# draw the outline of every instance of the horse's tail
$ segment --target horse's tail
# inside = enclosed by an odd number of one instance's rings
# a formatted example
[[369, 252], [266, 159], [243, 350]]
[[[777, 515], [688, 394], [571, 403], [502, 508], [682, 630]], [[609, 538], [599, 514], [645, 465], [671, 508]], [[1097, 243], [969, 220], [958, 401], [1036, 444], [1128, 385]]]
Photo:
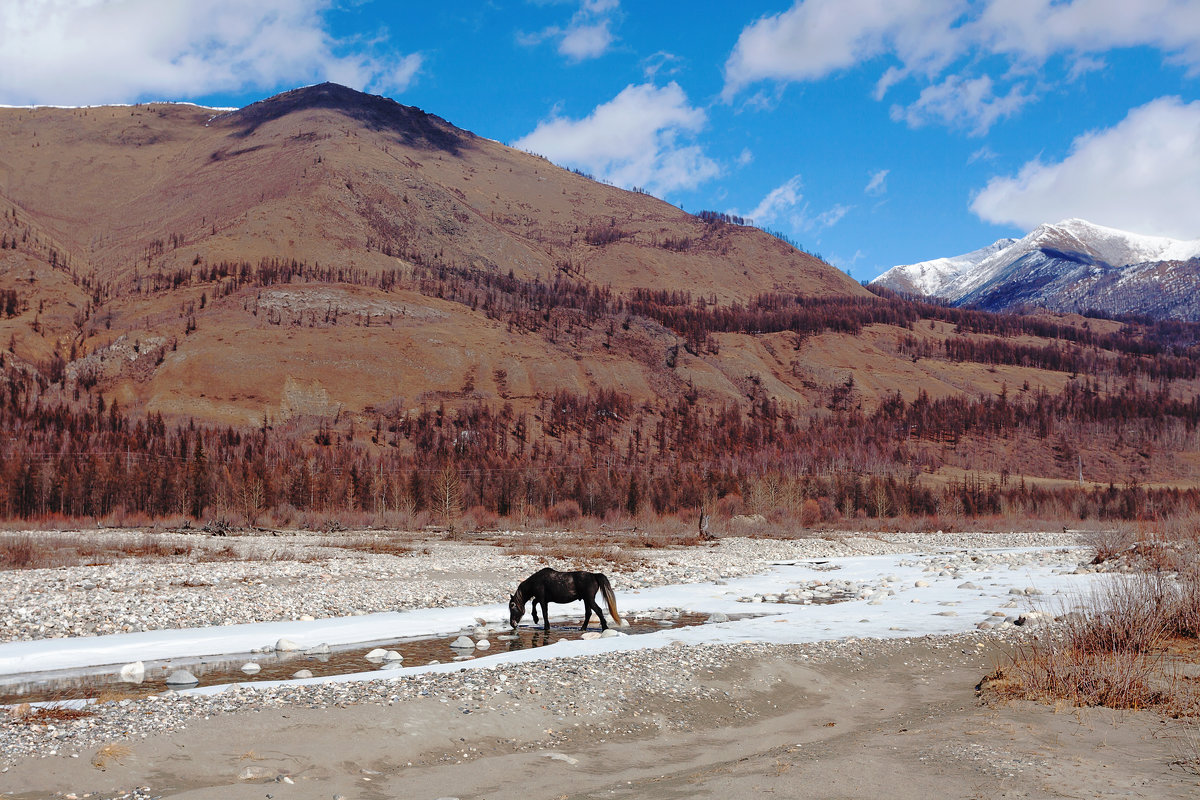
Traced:
[[604, 595], [605, 600], [611, 615], [617, 625], [624, 625], [616, 606], [616, 598], [610, 583], [606, 576], [600, 573], [595, 573], [597, 581]]

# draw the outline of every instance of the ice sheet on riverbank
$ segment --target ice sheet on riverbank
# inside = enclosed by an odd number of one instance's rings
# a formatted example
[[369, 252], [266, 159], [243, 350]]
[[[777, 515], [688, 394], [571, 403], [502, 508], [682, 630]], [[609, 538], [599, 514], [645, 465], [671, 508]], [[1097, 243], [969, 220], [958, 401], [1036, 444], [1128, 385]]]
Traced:
[[[315, 683], [458, 669], [563, 656], [666, 646], [676, 641], [687, 644], [752, 642], [797, 643], [856, 637], [885, 638], [954, 633], [971, 630], [999, 609], [1014, 615], [1031, 609], [1051, 595], [1063, 593], [1065, 603], [1085, 590], [1096, 576], [1071, 574], [1082, 555], [1080, 550], [1051, 549], [963, 550], [952, 554], [864, 556], [774, 565], [759, 574], [722, 583], [701, 583], [622, 591], [619, 575], [613, 576], [622, 613], [636, 613], [671, 606], [704, 613], [759, 613], [759, 617], [629, 637], [561, 642], [553, 646], [493, 655], [472, 661], [300, 680]], [[498, 605], [435, 609], [307, 621], [276, 622], [0, 644], [0, 675], [122, 664], [133, 661], [244, 652], [271, 645], [285, 637], [304, 647], [456, 633], [477, 624], [477, 617], [497, 624], [507, 616], [506, 606]], [[835, 580], [853, 585], [861, 599], [830, 605], [803, 605], [769, 602], [738, 602], [748, 598], [778, 595], [825, 580]], [[552, 620], [582, 615], [582, 603], [551, 607]], [[1049, 611], [1061, 611], [1062, 604], [1051, 600]], [[201, 687], [196, 692], [220, 691], [222, 687]]]

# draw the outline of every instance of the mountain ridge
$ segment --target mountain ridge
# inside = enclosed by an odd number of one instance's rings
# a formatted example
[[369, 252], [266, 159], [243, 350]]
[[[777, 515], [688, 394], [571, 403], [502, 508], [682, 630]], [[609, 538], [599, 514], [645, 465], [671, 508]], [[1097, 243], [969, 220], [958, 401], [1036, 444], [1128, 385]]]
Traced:
[[[872, 285], [939, 298], [955, 305], [972, 306], [995, 311], [1028, 305], [1069, 312], [1098, 311], [1111, 314], [1142, 313], [1191, 320], [1200, 319], [1200, 305], [1189, 301], [1193, 288], [1200, 287], [1200, 270], [1187, 265], [1200, 256], [1200, 240], [1188, 241], [1136, 234], [1072, 218], [1053, 224], [1042, 224], [1019, 240], [1004, 239], [972, 253], [892, 268], [872, 281]], [[1114, 283], [1121, 286], [1123, 297], [1112, 291]]]
[[[430, 113], [330, 83], [290, 91], [231, 112], [175, 104], [59, 109], [0, 109], [0, 202], [10, 247], [0, 251], [0, 289], [18, 291], [25, 311], [0, 324], [13, 358], [31, 365], [90, 358], [71, 374], [89, 375], [128, 408], [240, 424], [298, 414], [297, 384], [327, 407], [353, 411], [422, 398], [509, 398], [523, 402], [559, 387], [577, 392], [621, 386], [640, 399], [686, 393], [690, 384], [725, 400], [742, 397], [745, 365], [671, 356], [688, 368], [663, 369], [679, 338], [657, 326], [635, 324], [602, 338], [582, 335], [573, 316], [537, 307], [539, 293], [592, 291], [622, 294], [681, 286], [704, 303], [747, 303], [764, 292], [869, 298], [867, 290], [838, 270], [758, 229], [695, 217], [660, 199], [610, 186], [458, 128]], [[515, 323], [499, 321], [506, 286], [528, 294]], [[575, 330], [579, 340], [512, 333], [514, 323], [535, 334], [538, 326]], [[420, 290], [441, 283], [461, 304]]]

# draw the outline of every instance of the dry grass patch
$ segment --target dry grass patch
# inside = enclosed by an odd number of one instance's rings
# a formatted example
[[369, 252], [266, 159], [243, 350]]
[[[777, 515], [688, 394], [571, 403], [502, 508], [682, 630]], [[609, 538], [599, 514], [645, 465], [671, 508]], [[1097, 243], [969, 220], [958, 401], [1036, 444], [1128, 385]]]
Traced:
[[69, 707], [55, 704], [43, 705], [35, 707], [26, 702], [10, 708], [10, 719], [17, 724], [29, 725], [67, 722], [82, 719], [94, 716], [94, 712], [87, 709]]
[[403, 557], [412, 555], [418, 550], [413, 543], [405, 540], [395, 534], [355, 534], [353, 535], [327, 537], [320, 542], [325, 546], [335, 547], [374, 554], [385, 554]]
[[614, 541], [598, 541], [596, 536], [584, 533], [562, 533], [558, 534], [520, 534], [493, 541], [495, 545], [514, 555], [528, 555], [543, 559], [555, 559], [574, 562], [596, 563], [601, 562], [609, 565], [613, 571], [631, 571], [637, 569], [645, 560], [625, 548], [633, 546], [623, 542], [620, 546]]
[[104, 744], [99, 748], [91, 760], [92, 767], [103, 770], [107, 768], [110, 762], [114, 762], [119, 765], [123, 764], [125, 759], [129, 757], [133, 752], [132, 748], [126, 745], [117, 743]]
[[132, 536], [128, 534], [115, 532], [110, 534], [44, 532], [39, 534], [24, 533], [0, 534], [0, 569], [31, 569], [81, 565], [104, 564], [123, 558], [169, 559], [186, 557], [192, 554], [194, 549], [191, 543], [176, 540], [150, 533]]
[[1176, 739], [1174, 748], [1177, 757], [1172, 762], [1172, 766], [1176, 766], [1193, 775], [1200, 775], [1200, 727], [1194, 722], [1183, 729]]
[[1196, 659], [1195, 620], [1200, 619], [1200, 583], [1194, 574], [1173, 581], [1158, 573], [1115, 577], [1094, 591], [1081, 610], [1062, 615], [1052, 630], [1017, 646], [1008, 663], [982, 680], [980, 691], [1003, 697], [1017, 697], [1051, 702], [1066, 701], [1079, 706], [1101, 706], [1120, 709], [1159, 708], [1179, 715], [1200, 713], [1200, 695], [1194, 682], [1180, 677], [1179, 666]]

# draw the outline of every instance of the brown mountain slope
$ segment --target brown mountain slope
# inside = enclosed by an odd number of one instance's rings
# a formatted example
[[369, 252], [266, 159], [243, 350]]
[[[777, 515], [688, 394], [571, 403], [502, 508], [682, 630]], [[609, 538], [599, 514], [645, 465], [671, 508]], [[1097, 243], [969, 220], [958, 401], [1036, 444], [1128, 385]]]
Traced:
[[[20, 250], [0, 250], [0, 280], [18, 288], [25, 313], [0, 322], [15, 356], [32, 363], [87, 353], [69, 372], [97, 382], [129, 407], [238, 424], [332, 409], [354, 410], [432, 398], [533, 397], [559, 387], [581, 392], [609, 386], [646, 398], [685, 392], [692, 376], [715, 397], [742, 398], [744, 376], [685, 353], [679, 372], [666, 368], [667, 351], [679, 352], [679, 336], [643, 321], [602, 337], [595, 331], [548, 337], [419, 293], [419, 274], [449, 266], [550, 284], [558, 277], [623, 293], [639, 287], [678, 287], [723, 303], [777, 290], [813, 296], [869, 296], [865, 289], [834, 268], [756, 229], [703, 221], [649, 195], [620, 190], [462, 130], [423, 111], [326, 83], [286, 93], [229, 113], [178, 104], [77, 109], [0, 109], [0, 198], [13, 236], [26, 231]], [[262, 286], [229, 279], [266, 259], [302, 265], [305, 285]], [[31, 262], [40, 278], [24, 278]]]
[[727, 300], [773, 290], [865, 296], [865, 291], [847, 276], [755, 229], [708, 225], [662, 201], [602, 184], [462, 130], [420, 110], [330, 84], [291, 91], [224, 115], [184, 104], [80, 109], [10, 109], [0, 113], [0, 191], [70, 244], [72, 255], [93, 268], [101, 280], [131, 280], [134, 270], [173, 269], [196, 260], [291, 258], [370, 270], [390, 269], [419, 257], [514, 272], [517, 276], [550, 278], [561, 270], [619, 290], [640, 286], [688, 285], [694, 292]]

